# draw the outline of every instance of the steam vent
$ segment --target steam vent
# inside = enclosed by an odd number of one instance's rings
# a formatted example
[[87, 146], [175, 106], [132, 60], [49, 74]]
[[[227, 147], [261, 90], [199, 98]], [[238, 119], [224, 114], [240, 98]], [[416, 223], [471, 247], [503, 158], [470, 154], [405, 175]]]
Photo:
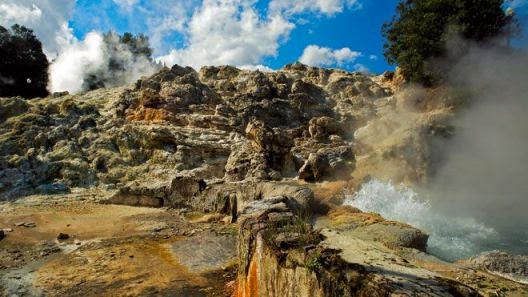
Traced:
[[374, 4], [364, 0], [201, 0], [197, 1], [75, 0], [0, 0], [0, 297], [57, 296], [298, 297], [444, 297], [528, 297], [528, 159], [527, 42], [521, 36], [528, 7], [523, 1], [421, 1], [389, 0]]

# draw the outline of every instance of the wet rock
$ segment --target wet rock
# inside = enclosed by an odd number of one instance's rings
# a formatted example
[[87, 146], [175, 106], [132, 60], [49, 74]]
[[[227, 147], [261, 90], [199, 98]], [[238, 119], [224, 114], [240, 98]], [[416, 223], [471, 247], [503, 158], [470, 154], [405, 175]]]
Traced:
[[528, 283], [528, 256], [522, 255], [513, 255], [500, 251], [491, 251], [489, 252], [484, 252], [465, 261], [473, 267], [486, 270], [495, 273], [500, 274], [525, 283]]
[[193, 272], [201, 272], [216, 269], [221, 269], [226, 266], [229, 262], [233, 260], [236, 255], [236, 238], [231, 235], [218, 235], [211, 232], [204, 232], [204, 233], [194, 237], [178, 241], [172, 244], [171, 249], [178, 257], [186, 268]]
[[429, 236], [420, 230], [407, 225], [394, 223], [392, 224], [380, 223], [382, 224], [374, 224], [356, 229], [355, 232], [359, 238], [367, 238], [379, 241], [391, 248], [403, 247], [415, 249], [426, 252], [428, 238]]

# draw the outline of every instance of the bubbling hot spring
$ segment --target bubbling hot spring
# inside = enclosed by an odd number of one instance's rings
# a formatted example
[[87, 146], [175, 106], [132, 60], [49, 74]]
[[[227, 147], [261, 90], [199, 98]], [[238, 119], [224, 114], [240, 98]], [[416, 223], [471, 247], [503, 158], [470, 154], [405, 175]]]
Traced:
[[[457, 217], [448, 212], [433, 207], [430, 201], [421, 198], [413, 189], [403, 186], [395, 186], [389, 182], [384, 182], [374, 179], [363, 184], [360, 190], [352, 195], [348, 195], [344, 204], [353, 206], [363, 211], [378, 213], [387, 219], [407, 223], [428, 233], [430, 237], [428, 241], [428, 252], [446, 260], [454, 260], [469, 257], [487, 250], [501, 249], [514, 252], [519, 250], [519, 246], [512, 246], [512, 240], [497, 232], [493, 227], [469, 217]], [[517, 242], [523, 242], [516, 238]]]

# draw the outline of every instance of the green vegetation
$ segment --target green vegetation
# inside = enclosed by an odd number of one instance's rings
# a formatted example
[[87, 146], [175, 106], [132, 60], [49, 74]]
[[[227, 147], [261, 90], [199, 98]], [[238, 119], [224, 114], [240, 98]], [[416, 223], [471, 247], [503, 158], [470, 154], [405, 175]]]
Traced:
[[[382, 33], [386, 41], [384, 47], [384, 54], [389, 63], [398, 65], [407, 80], [427, 85], [431, 85], [442, 79], [443, 69], [438, 64], [448, 65], [467, 50], [462, 42], [455, 42], [449, 45], [451, 51], [447, 52], [448, 42], [463, 39], [481, 44], [492, 43], [500, 45], [507, 45], [509, 38], [518, 32], [518, 28], [513, 11], [504, 11], [504, 0], [401, 0], [397, 8], [396, 15], [393, 20], [383, 25]], [[444, 63], [435, 63], [441, 58]]]
[[49, 63], [43, 52], [41, 42], [36, 38], [31, 29], [15, 24], [8, 30], [0, 25], [0, 97], [19, 96], [27, 98], [42, 97], [48, 94], [46, 87], [48, 82], [48, 75], [47, 71]]
[[269, 245], [278, 250], [281, 248], [280, 243], [276, 241], [278, 234], [284, 234], [291, 235], [295, 234], [294, 242], [291, 242], [289, 246], [293, 248], [306, 246], [319, 243], [321, 239], [319, 233], [315, 232], [309, 222], [311, 217], [303, 215], [295, 215], [291, 218], [289, 218], [275, 222], [270, 222], [269, 226], [264, 232], [263, 237]]
[[314, 252], [310, 254], [306, 260], [305, 264], [307, 269], [312, 272], [317, 271], [322, 269], [324, 259], [322, 254], [318, 251], [314, 251]]

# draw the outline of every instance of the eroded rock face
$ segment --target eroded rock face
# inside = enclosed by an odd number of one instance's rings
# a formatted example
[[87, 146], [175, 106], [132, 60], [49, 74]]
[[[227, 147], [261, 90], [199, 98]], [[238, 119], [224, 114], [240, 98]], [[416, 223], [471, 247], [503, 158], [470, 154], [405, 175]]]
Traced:
[[444, 278], [437, 274], [411, 265], [390, 249], [378, 245], [372, 241], [364, 241], [354, 237], [346, 241], [342, 240], [348, 235], [330, 230], [322, 230], [322, 234], [314, 230], [307, 220], [299, 218], [299, 213], [287, 207], [287, 197], [267, 197], [251, 203], [242, 211], [238, 245], [239, 269], [236, 289], [233, 295], [242, 297], [265, 296], [378, 296], [480, 296], [477, 291], [463, 284]]
[[[377, 83], [373, 77], [341, 71], [314, 68], [295, 63], [275, 72], [244, 71], [231, 67], [205, 67], [199, 71], [178, 66], [163, 69], [153, 76], [139, 80], [133, 87], [125, 88], [103, 89], [77, 95], [66, 94], [30, 101], [14, 98], [0, 98], [0, 198], [7, 199], [35, 192], [36, 186], [47, 185], [43, 189], [59, 188], [66, 192], [69, 188], [99, 186], [127, 190], [136, 182], [154, 180], [168, 184], [177, 176], [188, 176], [199, 179], [223, 179], [227, 181], [258, 180], [278, 180], [297, 177], [310, 181], [319, 181], [349, 176], [355, 164], [352, 129], [371, 118], [375, 100], [391, 96], [391, 91]], [[159, 202], [134, 198], [133, 204], [155, 205]]]

